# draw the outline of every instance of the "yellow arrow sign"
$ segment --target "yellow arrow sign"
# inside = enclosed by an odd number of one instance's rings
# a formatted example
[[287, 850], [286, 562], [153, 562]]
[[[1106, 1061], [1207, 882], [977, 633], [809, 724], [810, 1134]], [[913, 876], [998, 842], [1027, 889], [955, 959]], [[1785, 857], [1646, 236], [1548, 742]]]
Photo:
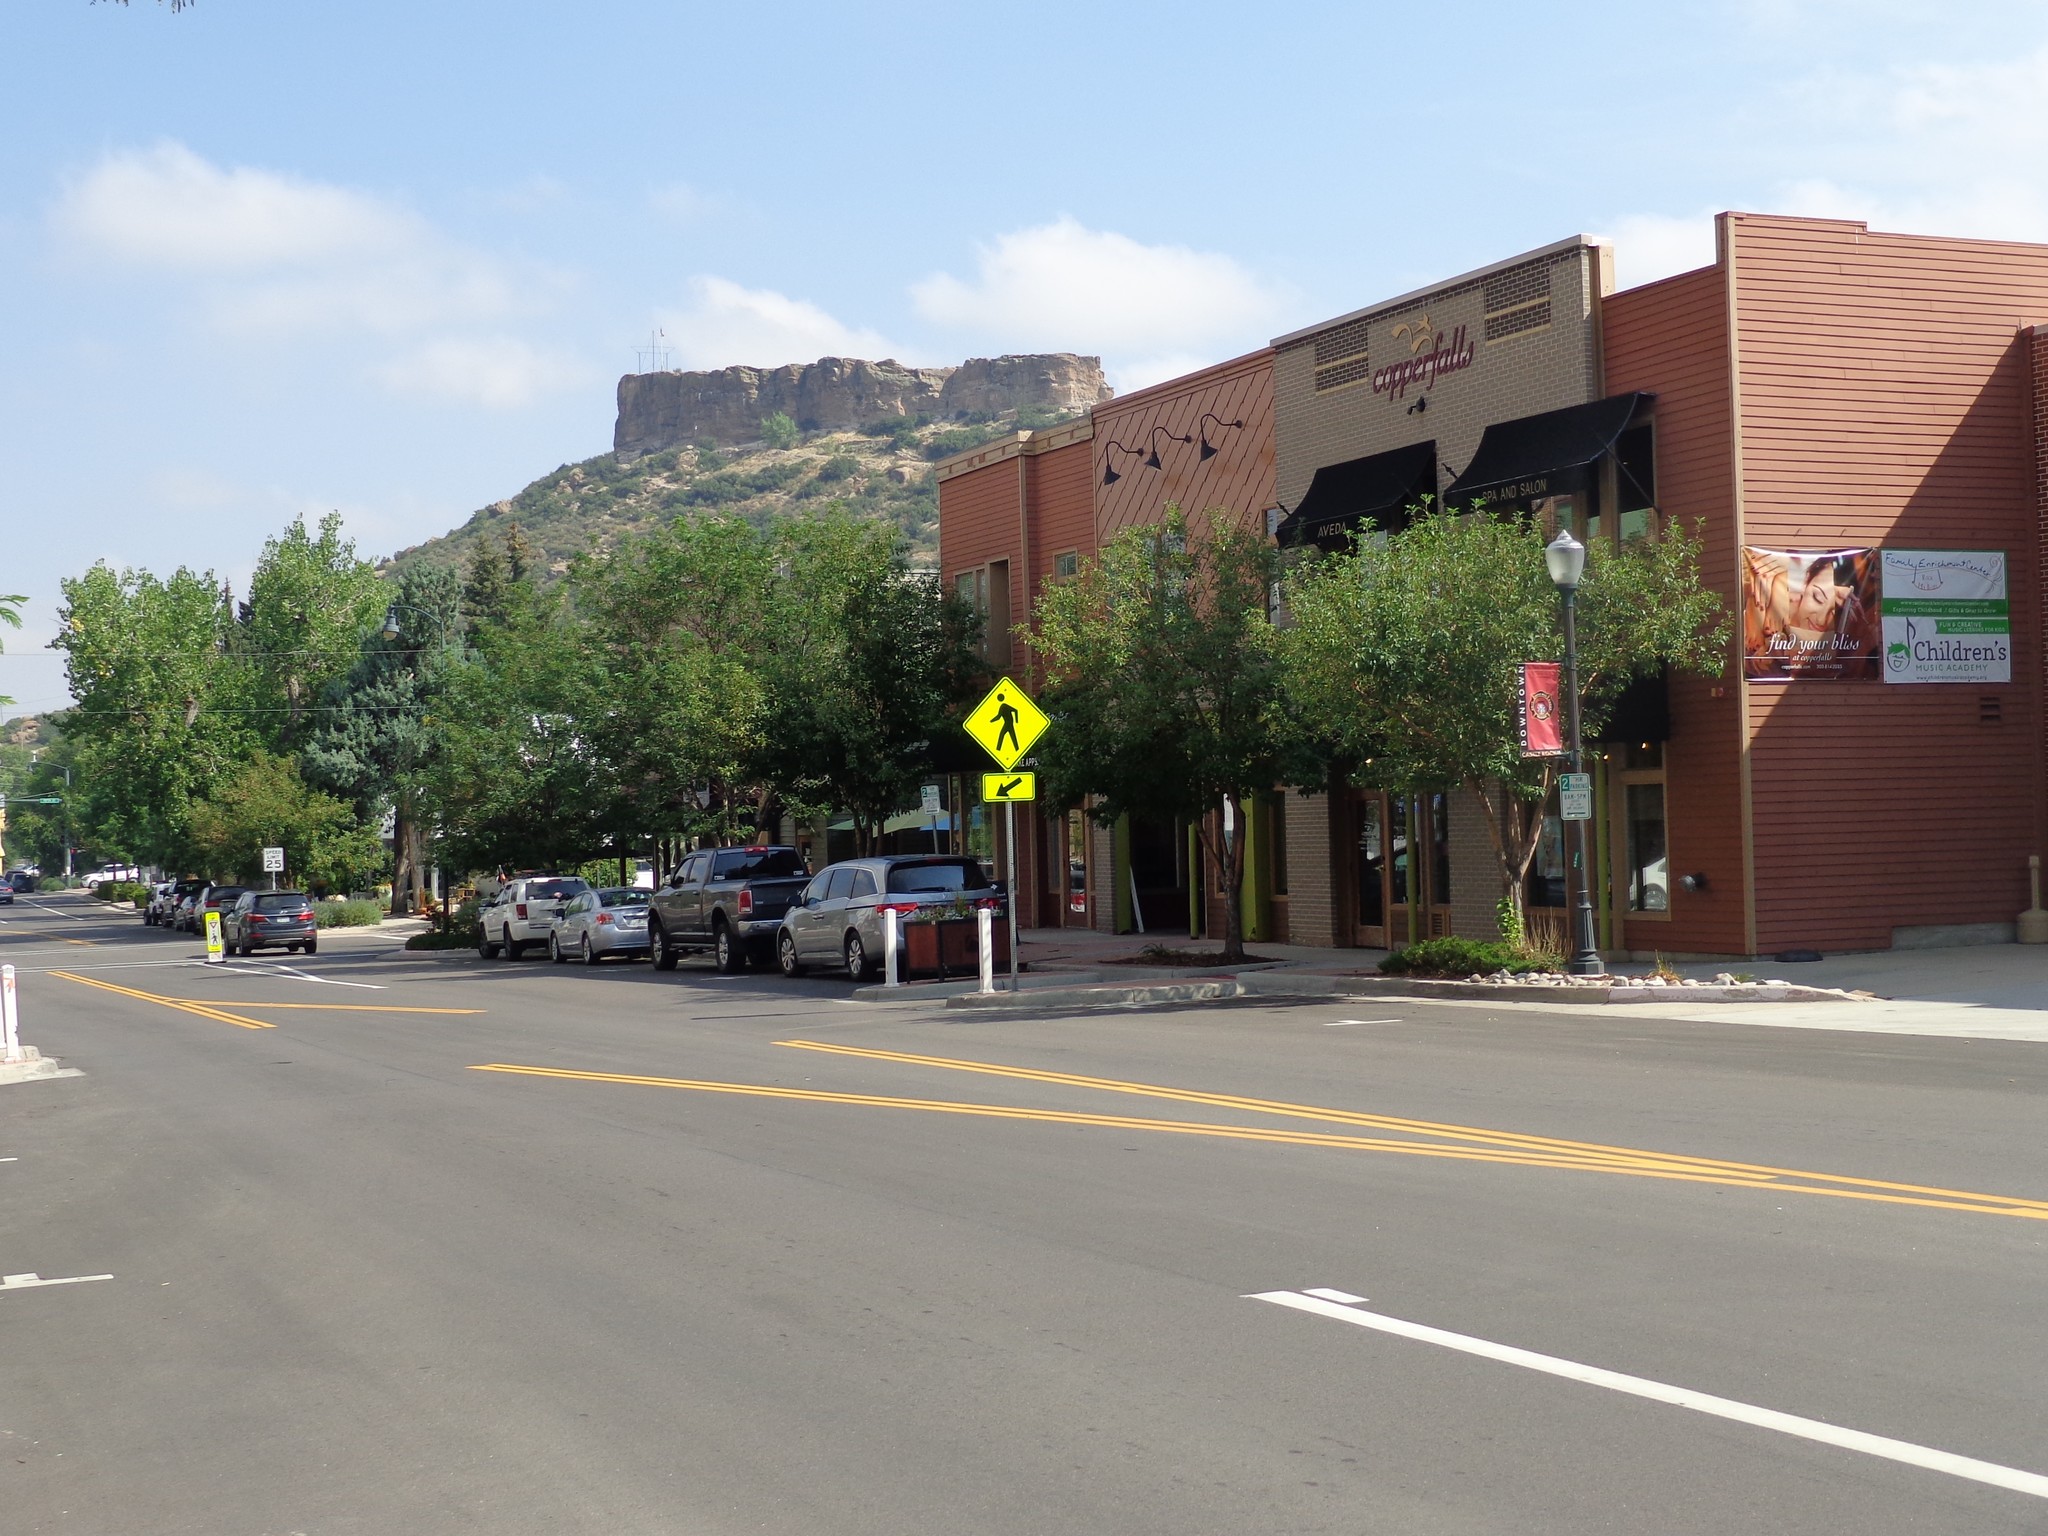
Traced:
[[965, 730], [1005, 769], [1013, 769], [1050, 724], [1048, 718], [1012, 679], [1004, 676], [975, 709], [965, 723]]
[[982, 798], [987, 803], [1033, 801], [1037, 798], [1035, 772], [984, 774], [982, 778], [983, 791]]

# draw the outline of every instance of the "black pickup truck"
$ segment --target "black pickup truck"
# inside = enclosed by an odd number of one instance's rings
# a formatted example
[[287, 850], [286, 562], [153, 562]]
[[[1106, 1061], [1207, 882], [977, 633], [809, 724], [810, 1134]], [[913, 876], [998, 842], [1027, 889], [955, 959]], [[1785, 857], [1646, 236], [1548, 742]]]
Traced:
[[744, 970], [750, 959], [763, 966], [771, 960], [782, 917], [807, 884], [810, 873], [801, 851], [792, 847], [754, 846], [702, 850], [686, 855], [680, 867], [652, 897], [649, 919], [651, 954], [655, 969], [672, 970], [683, 952], [711, 949], [719, 973], [732, 974]]

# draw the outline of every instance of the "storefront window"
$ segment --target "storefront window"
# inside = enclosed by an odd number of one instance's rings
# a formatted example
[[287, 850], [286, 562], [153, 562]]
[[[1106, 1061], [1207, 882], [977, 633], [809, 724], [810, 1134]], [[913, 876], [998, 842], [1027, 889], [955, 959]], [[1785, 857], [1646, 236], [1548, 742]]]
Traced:
[[1450, 903], [1450, 849], [1448, 819], [1448, 796], [1441, 792], [1428, 797], [1432, 851], [1430, 902], [1434, 905], [1443, 906]]
[[1358, 872], [1358, 922], [1360, 926], [1377, 927], [1385, 922], [1384, 880], [1386, 852], [1381, 813], [1382, 802], [1376, 795], [1359, 801]]
[[1626, 807], [1629, 910], [1639, 912], [1663, 912], [1668, 910], [1669, 898], [1664, 785], [1660, 783], [1637, 783], [1626, 785]]
[[1270, 809], [1268, 845], [1272, 895], [1284, 895], [1288, 893], [1288, 873], [1286, 831], [1286, 797], [1284, 791], [1271, 794], [1268, 804]]
[[1562, 908], [1567, 905], [1566, 863], [1562, 823], [1554, 812], [1544, 814], [1542, 828], [1525, 885], [1525, 902], [1529, 907]]
[[1392, 850], [1392, 880], [1391, 900], [1396, 905], [1405, 905], [1409, 899], [1409, 873], [1412, 866], [1412, 845], [1409, 837], [1408, 816], [1409, 806], [1406, 797], [1397, 795], [1389, 798], [1390, 842]]
[[1622, 540], [1654, 536], [1656, 488], [1654, 433], [1651, 423], [1641, 423], [1623, 432], [1617, 440], [1614, 450], [1618, 532]]

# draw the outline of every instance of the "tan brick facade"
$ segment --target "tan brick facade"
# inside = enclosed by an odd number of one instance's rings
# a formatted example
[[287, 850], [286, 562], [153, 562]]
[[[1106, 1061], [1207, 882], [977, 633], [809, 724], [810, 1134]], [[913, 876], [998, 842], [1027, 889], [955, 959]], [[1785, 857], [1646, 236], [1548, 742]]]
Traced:
[[[1598, 399], [1603, 393], [1600, 303], [1613, 284], [1610, 250], [1577, 237], [1275, 339], [1274, 368], [1277, 500], [1288, 510], [1299, 504], [1318, 468], [1433, 439], [1439, 492], [1466, 466], [1488, 424]], [[1346, 945], [1344, 888], [1353, 852], [1330, 840], [1328, 803], [1321, 799], [1319, 840], [1295, 850], [1294, 816], [1289, 816], [1293, 942]], [[1488, 828], [1471, 794], [1452, 797], [1450, 821], [1453, 932], [1470, 937], [1494, 937], [1499, 884]], [[1434, 353], [1441, 359], [1433, 373], [1419, 361]]]

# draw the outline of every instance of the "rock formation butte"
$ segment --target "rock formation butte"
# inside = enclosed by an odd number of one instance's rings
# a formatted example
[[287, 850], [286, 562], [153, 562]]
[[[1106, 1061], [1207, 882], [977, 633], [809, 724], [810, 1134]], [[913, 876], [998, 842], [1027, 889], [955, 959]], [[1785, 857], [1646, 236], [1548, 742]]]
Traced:
[[805, 430], [849, 431], [889, 417], [963, 418], [976, 413], [1003, 414], [1027, 407], [1077, 414], [1112, 396], [1098, 358], [1063, 353], [971, 359], [956, 368], [911, 368], [890, 360], [877, 362], [827, 357], [813, 364], [761, 369], [739, 366], [706, 372], [663, 372], [623, 376], [618, 383], [614, 452], [628, 458], [706, 440], [728, 445], [759, 439], [762, 418], [781, 411]]

